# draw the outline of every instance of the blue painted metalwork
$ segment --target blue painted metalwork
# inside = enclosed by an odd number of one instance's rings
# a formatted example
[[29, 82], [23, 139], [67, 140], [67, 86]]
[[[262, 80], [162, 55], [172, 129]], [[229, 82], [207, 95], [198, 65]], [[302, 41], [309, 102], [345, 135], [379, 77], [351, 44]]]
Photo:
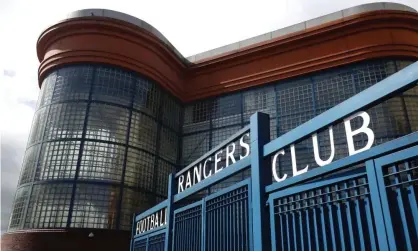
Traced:
[[266, 194], [264, 192], [264, 187], [271, 183], [271, 179], [272, 175], [271, 168], [264, 168], [266, 167], [270, 167], [271, 163], [270, 158], [263, 158], [263, 146], [270, 141], [270, 121], [268, 115], [257, 112], [250, 117], [251, 157], [251, 177], [253, 182], [252, 187], [252, 196], [253, 202], [252, 211], [252, 215], [254, 246], [253, 246], [255, 250], [263, 250], [270, 249], [270, 237], [268, 231], [269, 231], [268, 210], [265, 205], [267, 198]]
[[[418, 78], [418, 63], [415, 63], [302, 125], [269, 143], [269, 118], [267, 114], [255, 113], [250, 120], [250, 125], [241, 130], [178, 173], [170, 175], [168, 199], [154, 207], [134, 217], [134, 229], [137, 222], [163, 208], [167, 208], [167, 224], [137, 235], [133, 234], [131, 251], [144, 250], [190, 250], [363, 250], [411, 250], [418, 245], [418, 206], [417, 202], [418, 172], [418, 131], [376, 146], [360, 153], [337, 160], [329, 164], [271, 185], [272, 173], [270, 155], [292, 143], [299, 142], [321, 129], [336, 124], [355, 112], [375, 105], [398, 93], [416, 85]], [[251, 155], [238, 161], [219, 172], [205, 179], [180, 193], [176, 191], [176, 178], [248, 131], [250, 131]], [[251, 169], [251, 177], [212, 194], [204, 194], [215, 185], [249, 168]]]

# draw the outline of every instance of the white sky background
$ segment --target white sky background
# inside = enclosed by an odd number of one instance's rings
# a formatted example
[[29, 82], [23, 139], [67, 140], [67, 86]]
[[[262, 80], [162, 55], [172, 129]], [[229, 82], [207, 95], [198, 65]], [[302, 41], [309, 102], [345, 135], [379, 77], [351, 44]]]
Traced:
[[[81, 9], [92, 8], [99, 8], [115, 10], [135, 16], [149, 23], [157, 29], [186, 57], [192, 55], [288, 26], [333, 12], [361, 4], [375, 2], [368, 0], [276, 0], [272, 1], [262, 0], [247, 1], [243, 0], [212, 0], [208, 1], [158, 0], [66, 0], [62, 1], [54, 0], [0, 0], [0, 86], [1, 178], [1, 233], [7, 230], [8, 220], [21, 166], [38, 94], [37, 70], [39, 65], [36, 54], [36, 42], [41, 32], [50, 25], [66, 16], [69, 12]], [[394, 0], [393, 2], [402, 3], [418, 10], [418, 0]]]

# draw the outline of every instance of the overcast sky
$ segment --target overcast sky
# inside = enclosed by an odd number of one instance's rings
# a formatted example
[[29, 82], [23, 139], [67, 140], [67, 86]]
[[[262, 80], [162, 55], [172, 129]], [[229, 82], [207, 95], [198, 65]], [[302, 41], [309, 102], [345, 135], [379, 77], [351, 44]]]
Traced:
[[[189, 1], [175, 0], [162, 1], [158, 0], [111, 0], [67, 0], [63, 1], [51, 0], [0, 0], [0, 95], [1, 161], [1, 232], [6, 231], [14, 195], [38, 94], [37, 71], [39, 64], [36, 54], [36, 42], [39, 35], [45, 28], [64, 17], [71, 11], [88, 8], [99, 8], [110, 9], [126, 13], [138, 17], [158, 29], [185, 57], [304, 21], [336, 11], [365, 3], [377, 2], [365, 0], [276, 0], [272, 1], [258, 0], [253, 1], [237, 0], [211, 0], [205, 1], [193, 0]], [[418, 0], [397, 0], [392, 2], [402, 3], [418, 10]]]

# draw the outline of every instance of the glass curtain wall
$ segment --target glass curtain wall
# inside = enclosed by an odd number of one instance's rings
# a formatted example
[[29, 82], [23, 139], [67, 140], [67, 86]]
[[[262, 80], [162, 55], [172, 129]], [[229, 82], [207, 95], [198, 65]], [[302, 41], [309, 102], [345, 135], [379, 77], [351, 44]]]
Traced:
[[[320, 114], [389, 76], [412, 63], [412, 61], [392, 60], [379, 60], [354, 64], [286, 80], [220, 97], [199, 101], [185, 106], [185, 111], [183, 129], [183, 144], [181, 164], [186, 166], [249, 123], [249, 117], [257, 111], [270, 114], [270, 131], [271, 139], [275, 139]], [[366, 111], [371, 117], [371, 127], [375, 133], [375, 145], [380, 144], [409, 133], [418, 130], [418, 86], [404, 93]], [[308, 164], [310, 169], [318, 166], [313, 157], [312, 140], [308, 139], [295, 145], [298, 166], [302, 169]], [[339, 123], [333, 130], [336, 153], [334, 160], [348, 155], [344, 125]], [[331, 149], [328, 130], [318, 134], [320, 149], [320, 155], [323, 160], [329, 159]], [[280, 160], [278, 174], [280, 178], [285, 173], [290, 177], [292, 173], [290, 154], [285, 154]], [[210, 194], [248, 176], [248, 171], [219, 184], [210, 190]], [[364, 134], [354, 138], [356, 149], [360, 148], [366, 144], [367, 140]], [[353, 130], [361, 126], [363, 120], [355, 119], [352, 123]], [[289, 149], [284, 150], [289, 153]]]
[[179, 155], [181, 107], [180, 103], [150, 80], [134, 73], [111, 67], [88, 65], [80, 65], [61, 68], [49, 74], [43, 82], [36, 110], [19, 181], [9, 228], [11, 230], [30, 228], [61, 228], [65, 227], [84, 228], [130, 229], [132, 213], [144, 210], [165, 199], [167, 191], [168, 175], [175, 170]]
[[[405, 67], [413, 61], [385, 60], [363, 62], [269, 84], [259, 87], [183, 105], [152, 81], [135, 73], [108, 66], [89, 65], [69, 66], [51, 72], [43, 82], [34, 118], [13, 207], [9, 230], [32, 228], [85, 228], [130, 229], [132, 213], [144, 211], [166, 198], [168, 174], [189, 164], [249, 123], [250, 116], [257, 111], [268, 113], [270, 117], [271, 140], [278, 137]], [[379, 144], [418, 130], [418, 86], [398, 96], [367, 110], [371, 117], [371, 127], [375, 133], [375, 145]], [[313, 157], [312, 143], [309, 139], [296, 144], [298, 166], [317, 167]], [[334, 127], [335, 156], [335, 160], [348, 155], [343, 124]], [[329, 134], [327, 130], [318, 134], [321, 159], [328, 159], [330, 152]], [[211, 193], [245, 178], [250, 174], [246, 171], [202, 193]], [[290, 153], [280, 159], [278, 175], [291, 174]], [[362, 147], [368, 140], [360, 135], [355, 140], [356, 149]], [[358, 118], [352, 122], [353, 130], [360, 126], [362, 121]], [[240, 153], [236, 150], [236, 160]]]

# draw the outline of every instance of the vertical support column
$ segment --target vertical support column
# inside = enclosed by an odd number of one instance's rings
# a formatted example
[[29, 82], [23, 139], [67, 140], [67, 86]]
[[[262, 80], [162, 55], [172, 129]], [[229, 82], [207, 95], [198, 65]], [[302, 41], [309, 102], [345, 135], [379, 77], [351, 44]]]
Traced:
[[269, 116], [270, 115], [258, 112], [250, 117], [250, 137], [251, 141], [250, 145], [251, 149], [251, 176], [252, 208], [251, 212], [252, 216], [252, 222], [253, 228], [251, 232], [253, 233], [253, 243], [254, 245], [252, 250], [270, 250], [271, 248], [269, 216], [269, 209], [266, 207], [267, 197], [265, 193], [265, 187], [271, 183], [272, 173], [270, 166], [271, 162], [269, 157], [264, 159], [263, 154], [263, 146], [270, 141], [270, 129]]
[[174, 204], [175, 184], [175, 173], [173, 173], [169, 175], [168, 187], [167, 204], [167, 212], [166, 210], [167, 224], [166, 229], [164, 249], [166, 251], [172, 250], [173, 248], [172, 244], [173, 234], [173, 220]]
[[370, 197], [372, 204], [374, 219], [376, 226], [377, 237], [378, 241], [378, 245], [377, 249], [382, 250], [396, 250], [396, 246], [394, 244], [393, 232], [387, 234], [387, 227], [385, 224], [385, 220], [382, 207], [382, 203], [381, 194], [379, 190], [379, 186], [377, 177], [376, 172], [376, 167], [373, 159], [366, 161], [366, 169], [367, 177], [369, 185]]
[[132, 77], [131, 82], [131, 91], [133, 88], [133, 91], [130, 102], [129, 109], [128, 126], [126, 134], [125, 143], [125, 149], [122, 169], [122, 173], [120, 185], [119, 190], [119, 195], [116, 214], [116, 230], [120, 230], [120, 225], [122, 210], [122, 205], [124, 193], [126, 169], [129, 149], [129, 144], [130, 134], [133, 112], [134, 102], [138, 87], [135, 83], [135, 79], [136, 78]]
[[86, 135], [88, 127], [88, 122], [91, 104], [92, 102], [92, 94], [94, 89], [96, 70], [97, 70], [97, 66], [93, 66], [92, 73], [91, 85], [90, 85], [88, 101], [85, 115], [81, 140], [76, 167], [75, 176], [73, 181], [73, 185], [71, 199], [69, 208], [69, 212], [67, 220], [67, 224], [66, 227], [69, 228], [71, 227], [73, 211], [76, 191], [77, 182], [79, 175], [84, 148], [85, 143], [86, 139]]

